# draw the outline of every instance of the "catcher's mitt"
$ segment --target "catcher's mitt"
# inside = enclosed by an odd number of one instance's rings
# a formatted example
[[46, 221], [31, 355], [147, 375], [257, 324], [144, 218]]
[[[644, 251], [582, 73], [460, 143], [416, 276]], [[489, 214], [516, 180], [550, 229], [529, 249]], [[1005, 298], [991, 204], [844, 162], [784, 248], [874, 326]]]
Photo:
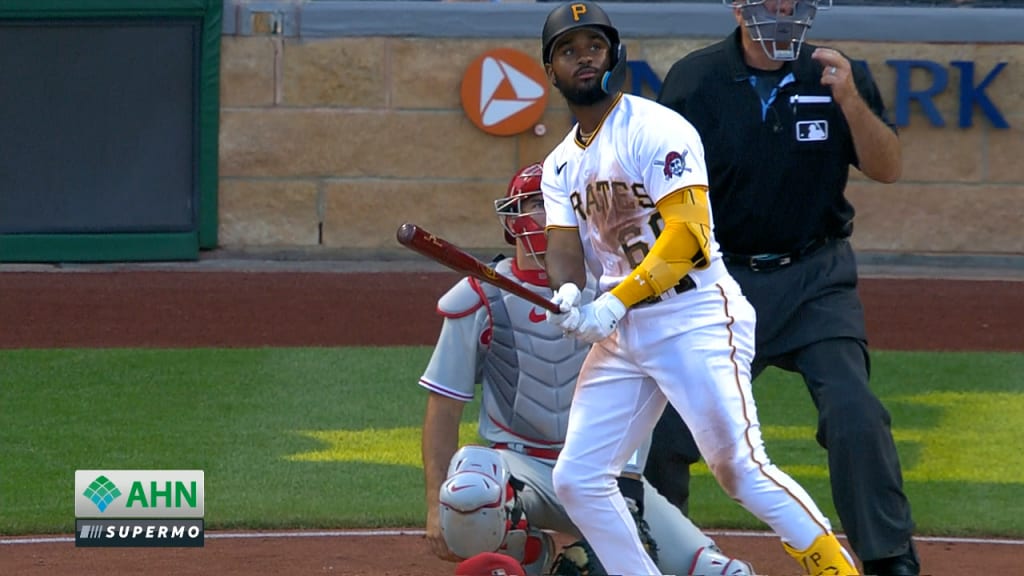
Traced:
[[555, 559], [551, 568], [551, 576], [609, 576], [598, 559], [596, 554], [588, 543], [584, 540], [580, 540], [564, 548]]
[[[607, 576], [607, 573], [591, 546], [584, 540], [579, 540], [571, 545], [563, 548], [562, 552], [556, 557], [552, 566], [552, 576]], [[658, 546], [650, 532], [649, 525], [643, 518], [638, 506], [632, 498], [625, 498], [629, 510], [636, 524], [640, 541], [651, 558], [656, 564], [658, 561]]]

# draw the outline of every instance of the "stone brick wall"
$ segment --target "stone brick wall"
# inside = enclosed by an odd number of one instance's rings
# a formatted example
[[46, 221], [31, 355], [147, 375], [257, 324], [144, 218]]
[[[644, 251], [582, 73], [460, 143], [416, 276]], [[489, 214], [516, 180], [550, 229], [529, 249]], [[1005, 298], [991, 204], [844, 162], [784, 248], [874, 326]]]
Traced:
[[[544, 119], [548, 134], [492, 137], [476, 129], [462, 113], [458, 91], [462, 73], [477, 54], [502, 45], [534, 54], [537, 41], [521, 39], [350, 37], [309, 40], [264, 36], [224, 36], [222, 46], [220, 165], [220, 243], [226, 247], [274, 246], [278, 247], [395, 249], [395, 228], [411, 220], [468, 248], [484, 250], [504, 245], [491, 202], [503, 193], [509, 177], [519, 166], [543, 158], [569, 128], [569, 114], [559, 94], [553, 89]], [[1001, 61], [1009, 64], [986, 91], [1012, 128], [996, 130], [983, 115], [976, 113], [973, 128], [956, 127], [958, 73], [950, 70], [950, 86], [935, 100], [948, 125], [933, 128], [917, 106], [912, 106], [911, 124], [901, 130], [904, 153], [903, 181], [892, 185], [876, 184], [855, 174], [848, 192], [858, 211], [854, 243], [860, 251], [1022, 254], [1024, 248], [1024, 44], [942, 44], [833, 42], [815, 39], [868, 62], [890, 106], [894, 96], [894, 73], [885, 60], [915, 58], [947, 63], [956, 60], [974, 60], [981, 75]], [[631, 59], [645, 59], [662, 78], [676, 58], [711, 41], [651, 38], [630, 42]]]

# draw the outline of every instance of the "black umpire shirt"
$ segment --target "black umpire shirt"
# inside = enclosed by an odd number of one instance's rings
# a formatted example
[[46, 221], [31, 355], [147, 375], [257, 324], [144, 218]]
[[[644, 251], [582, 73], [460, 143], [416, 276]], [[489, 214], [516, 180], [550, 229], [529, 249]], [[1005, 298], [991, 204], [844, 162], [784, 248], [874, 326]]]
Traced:
[[[781, 73], [765, 72], [760, 89], [766, 97], [764, 102], [759, 94], [758, 80], [742, 59], [741, 30], [737, 27], [732, 36], [686, 56], [673, 65], [664, 81], [658, 101], [683, 115], [698, 131], [703, 141], [710, 182], [710, 191], [716, 236], [724, 252], [749, 255], [793, 252], [813, 241], [828, 237], [846, 237], [850, 233], [854, 210], [844, 195], [850, 165], [858, 165], [850, 131], [839, 105], [831, 99], [831, 89], [819, 83], [824, 69], [810, 57], [816, 47], [805, 43], [797, 60], [785, 64]], [[851, 63], [857, 89], [868, 106], [894, 130], [878, 90], [863, 64]]]

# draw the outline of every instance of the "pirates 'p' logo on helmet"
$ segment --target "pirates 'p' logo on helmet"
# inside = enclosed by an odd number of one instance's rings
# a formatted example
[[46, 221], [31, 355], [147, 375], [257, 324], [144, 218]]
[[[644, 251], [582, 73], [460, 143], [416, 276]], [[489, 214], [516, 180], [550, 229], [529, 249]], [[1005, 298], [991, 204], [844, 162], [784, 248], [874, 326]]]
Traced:
[[549, 65], [552, 61], [552, 51], [556, 39], [565, 33], [582, 28], [595, 28], [607, 37], [610, 45], [611, 57], [610, 67], [601, 78], [601, 88], [607, 94], [617, 93], [625, 82], [627, 66], [626, 48], [621, 42], [618, 30], [613, 26], [609, 17], [601, 7], [591, 2], [562, 3], [552, 10], [547, 17], [542, 32], [542, 62]]

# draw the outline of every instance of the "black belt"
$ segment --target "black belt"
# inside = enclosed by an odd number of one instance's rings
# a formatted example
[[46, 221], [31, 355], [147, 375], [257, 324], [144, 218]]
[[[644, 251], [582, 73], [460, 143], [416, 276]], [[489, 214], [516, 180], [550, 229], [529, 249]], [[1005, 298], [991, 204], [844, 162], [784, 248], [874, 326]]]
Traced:
[[755, 255], [747, 255], [723, 252], [723, 259], [725, 263], [732, 265], [746, 266], [757, 272], [771, 271], [786, 267], [812, 254], [829, 243], [831, 237], [824, 237], [810, 241], [802, 247], [791, 252], [783, 253], [767, 253]]
[[[683, 276], [681, 280], [673, 287], [669, 289], [673, 291], [677, 294], [683, 293], [696, 287], [695, 280], [688, 274]], [[663, 295], [651, 296], [635, 304], [634, 307], [640, 306], [644, 306], [657, 303], [663, 300]], [[668, 289], [664, 292], [667, 293]]]

